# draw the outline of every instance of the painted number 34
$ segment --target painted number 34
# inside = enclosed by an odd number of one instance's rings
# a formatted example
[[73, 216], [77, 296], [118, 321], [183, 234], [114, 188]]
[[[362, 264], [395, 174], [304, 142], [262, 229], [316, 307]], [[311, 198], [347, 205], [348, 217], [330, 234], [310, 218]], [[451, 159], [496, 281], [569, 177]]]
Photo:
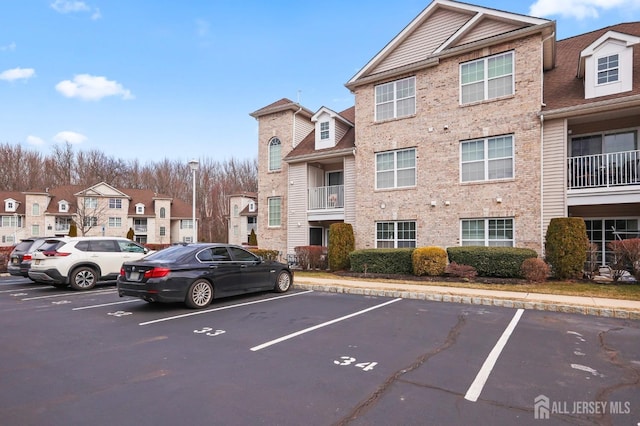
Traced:
[[338, 360], [334, 360], [334, 365], [345, 366], [354, 366], [360, 368], [364, 371], [370, 371], [379, 363], [375, 362], [364, 362], [356, 363], [356, 359], [352, 357], [347, 356], [343, 356]]

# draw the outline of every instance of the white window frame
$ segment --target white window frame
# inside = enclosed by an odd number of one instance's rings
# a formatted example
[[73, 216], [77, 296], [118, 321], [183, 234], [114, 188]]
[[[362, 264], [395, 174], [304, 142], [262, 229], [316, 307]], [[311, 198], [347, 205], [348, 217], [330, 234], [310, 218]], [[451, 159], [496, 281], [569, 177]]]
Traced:
[[86, 216], [84, 217], [83, 218], [83, 227], [94, 227], [98, 226], [98, 218], [94, 216]]
[[[509, 247], [515, 247], [515, 219], [511, 217], [501, 217], [499, 218], [480, 218], [462, 219], [460, 222], [460, 242], [461, 246], [486, 246]], [[481, 238], [465, 238], [464, 228], [464, 224], [472, 222], [482, 223], [482, 233]], [[491, 238], [497, 234], [497, 225], [501, 223], [506, 223], [510, 221], [510, 229], [505, 227], [501, 230], [504, 234], [508, 231], [512, 232], [510, 238]]]
[[330, 137], [330, 125], [329, 121], [325, 121], [320, 123], [320, 139], [323, 140], [328, 140]]
[[0, 227], [17, 228], [21, 228], [22, 226], [22, 217], [18, 215], [5, 215], [7, 216], [2, 216], [0, 222]]
[[[459, 67], [459, 72], [460, 95], [459, 103], [463, 105], [511, 96], [515, 93], [515, 55], [513, 51], [509, 51], [472, 61], [461, 63]], [[491, 72], [490, 65], [497, 61], [502, 57], [506, 57], [511, 56], [511, 65], [509, 70], [500, 74], [490, 75]], [[492, 83], [496, 83], [499, 79], [503, 79], [510, 76], [510, 86], [508, 91], [493, 95], [489, 93], [493, 91]], [[473, 86], [482, 87], [482, 92], [477, 95], [465, 100], [465, 89], [469, 89]], [[475, 66], [478, 70], [477, 74], [481, 74], [477, 78], [465, 81], [465, 76], [472, 73], [465, 73], [465, 70]], [[507, 85], [500, 86], [504, 89]]]
[[109, 208], [112, 209], [122, 209], [122, 199], [118, 198], [110, 198], [109, 201]]
[[[498, 180], [513, 179], [515, 175], [515, 141], [513, 135], [503, 135], [493, 137], [463, 141], [460, 144], [460, 182], [466, 183], [471, 182], [493, 181]], [[464, 160], [464, 147], [473, 144], [478, 144], [482, 142], [482, 159], [474, 159]], [[479, 179], [465, 178], [465, 166], [471, 166], [475, 164], [482, 164], [483, 170], [483, 178]], [[492, 150], [496, 149], [495, 145], [510, 138], [510, 151], [509, 155], [504, 155], [505, 148], [501, 150], [503, 155], [492, 154]], [[493, 164], [503, 163], [510, 160], [510, 175], [506, 174], [507, 169], [501, 169], [504, 173], [498, 176], [495, 176], [497, 169], [490, 169]]]
[[[412, 76], [405, 78], [377, 85], [374, 88], [374, 93], [375, 109], [374, 111], [375, 121], [382, 121], [412, 116], [416, 114], [416, 77]], [[406, 112], [401, 110], [404, 106], [408, 107]]]
[[84, 200], [84, 207], [87, 208], [96, 209], [98, 206], [98, 199], [95, 197], [85, 197]]
[[34, 236], [35, 237], [40, 235], [40, 225], [38, 224], [33, 224], [31, 227], [32, 236]]
[[69, 204], [66, 202], [60, 202], [59, 205], [59, 212], [68, 212], [69, 208]]
[[109, 217], [108, 222], [108, 226], [111, 228], [118, 228], [122, 227], [122, 218], [120, 217]]
[[269, 140], [268, 151], [268, 170], [271, 172], [280, 171], [282, 166], [282, 143], [279, 138], [275, 137]]
[[159, 236], [166, 236], [166, 227], [164, 226], [160, 226], [159, 229]]
[[271, 197], [267, 199], [268, 203], [268, 227], [280, 227], [282, 224], [282, 197]]
[[[417, 158], [417, 152], [416, 148], [406, 148], [393, 151], [380, 152], [375, 154], [375, 186], [376, 190], [382, 189], [411, 188], [416, 186], [417, 176], [416, 162]], [[413, 165], [408, 167], [399, 167], [399, 161], [398, 154], [411, 152], [413, 152]], [[413, 183], [409, 185], [398, 185], [398, 173], [405, 172], [413, 170]], [[393, 155], [393, 167], [389, 169], [379, 170], [379, 159], [383, 156], [388, 156]], [[393, 182], [391, 186], [380, 186], [380, 180], [378, 176], [392, 172], [393, 172]]]
[[[417, 222], [414, 220], [401, 220], [397, 221], [375, 221], [375, 248], [415, 248], [417, 245]], [[411, 238], [407, 238], [407, 233], [413, 237]], [[387, 229], [380, 229], [386, 225]], [[413, 229], [404, 229], [407, 226]], [[386, 236], [390, 236], [390, 238], [383, 238]]]
[[191, 219], [182, 219], [180, 222], [180, 229], [193, 229], [193, 220]]
[[145, 206], [143, 205], [136, 205], [135, 210], [136, 208], [136, 214], [144, 214], [145, 210]]
[[[613, 83], [618, 83], [620, 80], [620, 54], [616, 53], [609, 55], [603, 56], [596, 59], [596, 78], [595, 76], [596, 85], [600, 86]], [[604, 76], [604, 81], [601, 81], [601, 76]], [[606, 60], [602, 65], [601, 60]], [[611, 59], [615, 57], [615, 62]], [[615, 76], [615, 80], [611, 78]]]

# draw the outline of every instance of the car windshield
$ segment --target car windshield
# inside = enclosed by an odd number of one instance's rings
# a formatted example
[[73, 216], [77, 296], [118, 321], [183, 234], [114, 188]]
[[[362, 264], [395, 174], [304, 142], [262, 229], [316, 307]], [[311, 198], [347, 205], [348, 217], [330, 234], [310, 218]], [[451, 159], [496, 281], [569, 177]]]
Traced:
[[18, 243], [14, 249], [14, 250], [22, 252], [27, 251], [31, 246], [34, 242], [34, 240], [24, 240], [19, 243]]

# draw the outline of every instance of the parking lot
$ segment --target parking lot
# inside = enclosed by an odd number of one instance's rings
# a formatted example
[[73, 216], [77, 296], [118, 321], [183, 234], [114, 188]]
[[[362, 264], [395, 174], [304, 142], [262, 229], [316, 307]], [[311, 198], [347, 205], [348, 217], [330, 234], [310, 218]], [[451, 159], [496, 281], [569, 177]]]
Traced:
[[277, 424], [281, 425], [458, 424], [591, 424], [640, 425], [640, 321], [484, 306], [294, 290], [286, 294], [264, 293], [215, 301], [208, 309], [195, 311], [178, 304], [150, 304], [134, 298], [119, 298], [112, 283], [84, 293], [33, 284], [27, 279], [0, 277], [0, 420], [6, 425], [40, 425]]

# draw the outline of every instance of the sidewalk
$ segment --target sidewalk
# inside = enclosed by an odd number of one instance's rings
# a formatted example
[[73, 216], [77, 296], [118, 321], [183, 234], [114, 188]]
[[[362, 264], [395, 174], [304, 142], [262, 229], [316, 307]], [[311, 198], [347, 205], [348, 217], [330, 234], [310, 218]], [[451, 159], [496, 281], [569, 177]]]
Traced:
[[560, 295], [477, 289], [385, 282], [353, 280], [340, 278], [335, 279], [307, 277], [298, 275], [294, 277], [294, 287], [299, 288], [327, 292], [389, 297], [397, 297], [423, 300], [518, 308], [570, 313], [640, 320], [640, 301], [622, 300], [616, 299]]

